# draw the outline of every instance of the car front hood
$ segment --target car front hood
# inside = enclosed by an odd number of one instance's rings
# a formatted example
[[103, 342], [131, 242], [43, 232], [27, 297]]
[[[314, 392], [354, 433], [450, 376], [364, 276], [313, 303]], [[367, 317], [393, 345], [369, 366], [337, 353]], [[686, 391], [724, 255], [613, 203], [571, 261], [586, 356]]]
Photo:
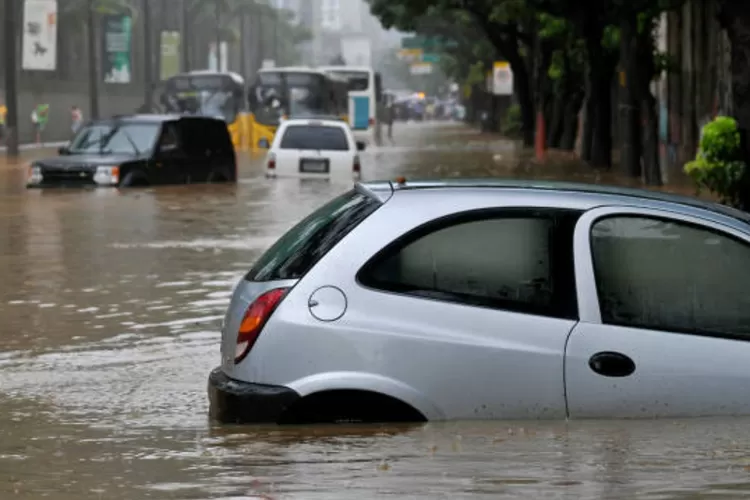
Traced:
[[134, 155], [68, 155], [64, 156], [54, 157], [35, 161], [34, 164], [41, 167], [53, 169], [82, 169], [94, 168], [98, 166], [112, 166], [137, 159]]

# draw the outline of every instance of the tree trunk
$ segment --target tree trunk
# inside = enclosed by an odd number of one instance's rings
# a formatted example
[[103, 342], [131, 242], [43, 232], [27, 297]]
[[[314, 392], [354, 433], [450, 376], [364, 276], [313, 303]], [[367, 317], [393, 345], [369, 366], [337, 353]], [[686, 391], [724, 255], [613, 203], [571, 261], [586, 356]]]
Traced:
[[566, 103], [564, 115], [563, 129], [559, 147], [564, 150], [573, 151], [575, 147], [579, 125], [579, 112], [583, 103], [584, 96], [582, 92], [578, 92], [570, 96], [572, 97]]
[[181, 0], [180, 11], [180, 51], [182, 72], [186, 72], [190, 71], [190, 55], [189, 47], [190, 49], [189, 41], [190, 37], [189, 28], [190, 18], [188, 0]]
[[593, 26], [585, 30], [586, 60], [586, 109], [582, 147], [582, 159], [589, 162], [593, 167], [611, 168], [612, 132], [612, 77], [618, 59], [602, 47], [603, 29], [599, 26]]
[[[722, 26], [726, 30], [731, 46], [731, 59], [730, 63], [732, 86], [732, 108], [742, 139], [742, 153], [746, 164], [750, 165], [750, 101], [750, 47], [750, 2], [739, 2], [735, 0], [724, 0], [719, 7], [719, 19]], [[750, 173], [746, 170], [745, 178], [743, 184], [741, 206], [742, 210], [750, 210], [750, 190], [746, 187], [750, 185]]]
[[619, 91], [620, 147], [620, 165], [624, 174], [633, 178], [641, 178], [642, 172], [641, 164], [640, 121], [640, 106], [638, 105], [637, 86], [641, 84], [638, 68], [638, 52], [636, 48], [637, 38], [637, 18], [633, 15], [624, 17], [620, 23], [620, 87]]
[[570, 96], [562, 92], [558, 92], [555, 97], [550, 119], [549, 124], [548, 140], [547, 144], [549, 148], [559, 148], [563, 133], [565, 114], [565, 109], [566, 101]]
[[642, 146], [644, 178], [646, 184], [653, 186], [662, 186], [662, 178], [659, 158], [658, 135], [658, 116], [656, 110], [657, 103], [655, 98], [649, 91], [646, 98], [641, 101], [644, 121], [643, 134], [643, 148]]

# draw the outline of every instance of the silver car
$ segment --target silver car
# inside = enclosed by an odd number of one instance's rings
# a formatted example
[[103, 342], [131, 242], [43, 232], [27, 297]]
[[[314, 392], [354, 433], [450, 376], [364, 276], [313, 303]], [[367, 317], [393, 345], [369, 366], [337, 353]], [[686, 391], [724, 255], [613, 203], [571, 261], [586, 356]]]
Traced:
[[529, 419], [669, 417], [750, 414], [750, 216], [716, 204], [647, 191], [572, 184], [499, 181], [406, 182], [361, 183], [300, 222], [263, 255], [236, 288], [222, 328], [222, 364], [209, 375], [209, 394], [213, 418], [225, 422], [305, 423], [347, 421], [406, 421], [463, 419]]

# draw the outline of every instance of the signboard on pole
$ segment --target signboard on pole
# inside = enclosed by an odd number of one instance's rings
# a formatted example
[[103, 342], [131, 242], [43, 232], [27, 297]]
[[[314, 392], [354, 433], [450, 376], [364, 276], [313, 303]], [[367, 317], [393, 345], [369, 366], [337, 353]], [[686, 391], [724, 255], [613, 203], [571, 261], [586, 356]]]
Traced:
[[499, 62], [495, 62], [493, 66], [492, 91], [494, 95], [513, 95], [513, 74], [509, 63], [504, 61]]
[[102, 52], [103, 56], [102, 67], [105, 83], [120, 84], [126, 84], [131, 82], [131, 50], [132, 18], [127, 15], [114, 14], [102, 16]]
[[57, 42], [57, 0], [25, 0], [23, 16], [22, 63], [22, 70], [31, 70], [52, 71], [56, 70]]
[[180, 72], [180, 33], [176, 31], [162, 31], [161, 36], [161, 80], [166, 80]]
[[410, 67], [410, 71], [412, 75], [427, 75], [432, 73], [433, 68], [431, 63], [426, 63], [421, 62], [417, 63], [412, 63]]
[[398, 58], [406, 62], [416, 62], [420, 61], [423, 54], [422, 49], [402, 49], [398, 51]]

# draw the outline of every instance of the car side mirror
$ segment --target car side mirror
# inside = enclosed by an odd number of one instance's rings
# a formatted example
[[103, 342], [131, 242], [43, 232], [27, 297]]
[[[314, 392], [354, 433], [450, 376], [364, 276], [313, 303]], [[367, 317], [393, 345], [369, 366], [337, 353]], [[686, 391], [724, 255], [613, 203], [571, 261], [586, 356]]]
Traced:
[[366, 143], [362, 141], [358, 141], [356, 142], [357, 150], [360, 151], [365, 151], [366, 147]]
[[69, 151], [68, 147], [66, 146], [62, 146], [58, 148], [58, 151], [59, 155], [67, 155]]
[[269, 149], [270, 145], [268, 139], [264, 138], [261, 138], [258, 142], [258, 147], [262, 149]]

